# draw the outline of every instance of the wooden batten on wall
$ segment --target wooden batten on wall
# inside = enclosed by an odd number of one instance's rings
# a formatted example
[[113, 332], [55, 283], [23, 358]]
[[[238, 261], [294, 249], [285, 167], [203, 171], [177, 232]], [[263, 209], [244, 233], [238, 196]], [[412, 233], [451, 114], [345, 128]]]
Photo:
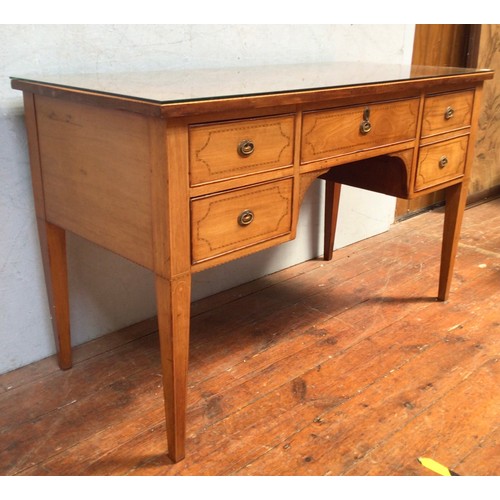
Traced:
[[[475, 154], [469, 191], [469, 201], [474, 202], [500, 195], [500, 85], [497, 78], [485, 83], [483, 94], [483, 101], [475, 149]], [[500, 69], [500, 25], [481, 25], [481, 33], [478, 46], [477, 66], [494, 69]]]

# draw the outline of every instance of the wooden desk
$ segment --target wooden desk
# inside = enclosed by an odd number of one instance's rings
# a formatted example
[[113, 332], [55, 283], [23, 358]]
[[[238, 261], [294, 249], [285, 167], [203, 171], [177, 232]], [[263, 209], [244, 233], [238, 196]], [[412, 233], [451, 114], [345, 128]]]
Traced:
[[446, 189], [446, 207], [438, 298], [444, 301], [448, 296], [470, 172], [483, 82], [494, 75], [488, 70], [412, 67], [341, 63], [271, 67], [55, 77], [12, 78], [12, 87], [23, 91], [37, 219], [60, 365], [64, 369], [72, 367], [65, 243], [66, 229], [155, 272], [169, 455], [174, 462], [184, 458], [186, 395], [189, 336], [191, 273], [294, 239], [301, 202], [312, 181], [321, 176], [326, 182], [325, 258], [331, 259], [341, 183], [409, 199], [439, 189]]

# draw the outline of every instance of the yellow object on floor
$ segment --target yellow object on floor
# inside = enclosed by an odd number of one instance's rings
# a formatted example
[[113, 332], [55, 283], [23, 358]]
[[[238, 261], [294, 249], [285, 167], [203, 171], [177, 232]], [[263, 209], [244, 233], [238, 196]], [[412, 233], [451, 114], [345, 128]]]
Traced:
[[419, 457], [418, 460], [423, 466], [436, 473], [443, 476], [457, 476], [460, 475], [451, 470], [432, 459], [424, 457]]

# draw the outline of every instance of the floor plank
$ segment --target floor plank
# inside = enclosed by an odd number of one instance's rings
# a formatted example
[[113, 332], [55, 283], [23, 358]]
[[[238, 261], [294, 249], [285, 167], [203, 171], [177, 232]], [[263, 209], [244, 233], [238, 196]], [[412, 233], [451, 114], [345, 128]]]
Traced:
[[466, 210], [450, 298], [445, 304], [435, 301], [443, 211], [437, 210], [394, 225], [389, 232], [336, 251], [332, 262], [310, 261], [193, 303], [188, 401], [187, 458], [175, 465], [165, 456], [166, 444], [156, 321], [155, 317], [76, 348], [74, 369], [60, 372], [53, 357], [0, 376], [0, 475], [433, 475], [416, 461], [419, 456], [429, 456], [464, 475], [497, 475], [500, 471], [499, 416], [500, 249], [500, 199]]

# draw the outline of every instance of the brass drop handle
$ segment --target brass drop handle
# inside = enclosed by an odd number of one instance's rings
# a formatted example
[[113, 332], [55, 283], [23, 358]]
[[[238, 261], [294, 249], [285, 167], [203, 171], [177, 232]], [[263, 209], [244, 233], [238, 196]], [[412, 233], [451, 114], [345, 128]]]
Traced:
[[371, 130], [372, 126], [369, 120], [370, 116], [370, 108], [366, 107], [363, 113], [363, 120], [360, 125], [360, 130], [361, 134], [365, 135], [369, 133]]
[[439, 162], [439, 166], [440, 168], [444, 168], [448, 163], [448, 158], [444, 155], [440, 158]]
[[248, 139], [246, 139], [241, 141], [238, 145], [237, 151], [240, 156], [246, 157], [250, 155], [254, 152], [255, 148], [253, 141]]
[[452, 118], [454, 114], [454, 109], [450, 106], [449, 105], [446, 109], [444, 116], [446, 120], [448, 120]]
[[238, 224], [241, 226], [246, 226], [250, 224], [254, 219], [254, 214], [252, 210], [247, 209], [242, 212], [238, 217]]

